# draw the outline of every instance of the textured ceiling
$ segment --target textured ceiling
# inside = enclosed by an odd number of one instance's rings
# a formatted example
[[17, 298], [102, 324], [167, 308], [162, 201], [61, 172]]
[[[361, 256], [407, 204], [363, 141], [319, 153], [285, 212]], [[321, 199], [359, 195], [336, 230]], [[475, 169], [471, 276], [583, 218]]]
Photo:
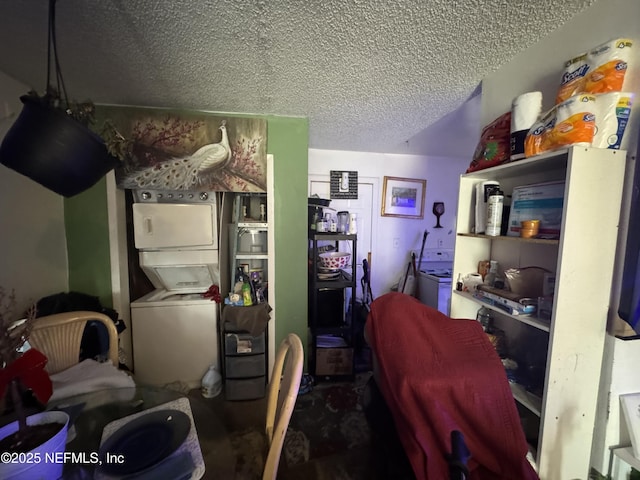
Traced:
[[[425, 146], [415, 141], [428, 127], [463, 104], [473, 93], [482, 78], [595, 2], [591, 0], [472, 0], [453, 2], [449, 0], [317, 0], [57, 0], [58, 51], [67, 89], [75, 100], [91, 99], [96, 103], [121, 104], [309, 117], [310, 148], [396, 153], [421, 153]], [[47, 0], [0, 0], [0, 71], [42, 92], [46, 82]]]

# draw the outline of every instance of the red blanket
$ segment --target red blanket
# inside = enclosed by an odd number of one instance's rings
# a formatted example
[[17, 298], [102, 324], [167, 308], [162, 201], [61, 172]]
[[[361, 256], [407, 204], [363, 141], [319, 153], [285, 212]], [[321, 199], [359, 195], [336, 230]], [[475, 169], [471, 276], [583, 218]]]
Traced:
[[453, 430], [461, 431], [471, 455], [468, 465], [471, 480], [528, 480], [539, 478], [525, 457], [528, 449], [515, 404], [502, 363], [478, 322], [474, 320], [455, 320], [407, 295], [400, 293], [390, 293], [376, 299], [372, 304], [366, 327], [367, 338], [377, 360], [378, 367], [377, 376], [378, 385], [392, 413], [399, 436], [418, 479], [444, 480], [449, 478], [447, 455], [451, 452], [450, 435]]

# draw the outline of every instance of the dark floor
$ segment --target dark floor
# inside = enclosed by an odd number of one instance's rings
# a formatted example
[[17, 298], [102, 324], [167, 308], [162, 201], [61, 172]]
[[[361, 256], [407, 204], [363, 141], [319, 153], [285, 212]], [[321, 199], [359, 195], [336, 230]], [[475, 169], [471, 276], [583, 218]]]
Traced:
[[[308, 480], [320, 479], [325, 480], [373, 480], [379, 477], [371, 476], [371, 469], [367, 468], [363, 473], [363, 467], [369, 467], [374, 456], [372, 446], [369, 444], [305, 462], [298, 461], [294, 466], [288, 466], [284, 453], [281, 457], [278, 478], [285, 480], [303, 479]], [[243, 448], [259, 450], [264, 440], [260, 437], [264, 427], [264, 413], [266, 409], [266, 398], [256, 400], [230, 401], [224, 400], [224, 392], [213, 399], [203, 399], [198, 391], [191, 391], [190, 396], [196, 397], [200, 402], [204, 401], [215, 411], [218, 418], [224, 418], [225, 426], [235, 448], [235, 462], [243, 464], [247, 460], [240, 460]], [[248, 467], [236, 466], [236, 479], [249, 480], [253, 478], [259, 478], [258, 463], [254, 468]], [[320, 430], [324, 425], [311, 423], [308, 430]], [[304, 411], [294, 411], [294, 416], [304, 414]], [[205, 478], [220, 478], [214, 474], [209, 477], [205, 472]], [[304, 396], [299, 396], [300, 401], [304, 401]], [[305, 432], [308, 438], [312, 432]], [[246, 445], [237, 445], [239, 441]], [[364, 420], [364, 411], [361, 416]]]
[[[293, 465], [288, 465], [287, 458], [291, 457], [283, 452], [279, 469], [278, 478], [284, 480], [357, 480], [410, 479], [413, 475], [407, 472], [408, 465], [398, 455], [397, 447], [381, 439], [388, 439], [390, 435], [384, 422], [371, 424], [367, 421], [367, 417], [385, 418], [375, 401], [371, 400], [371, 391], [363, 389], [362, 396], [357, 400], [361, 406], [348, 412], [348, 428], [359, 430], [355, 434], [357, 441], [353, 442], [352, 446], [304, 460], [297, 459]], [[216, 416], [224, 418], [226, 430], [232, 438], [237, 455], [235, 479], [249, 480], [253, 478], [260, 478], [259, 466], [246, 465], [242, 463], [252, 464], [251, 460], [239, 460], [243, 453], [239, 451], [245, 448], [255, 449], [260, 434], [263, 430], [266, 399], [238, 401], [226, 401], [223, 394], [214, 398], [205, 400], [210, 407], [216, 410]], [[306, 439], [317, 438], [318, 431], [329, 428], [322, 422], [327, 422], [326, 417], [312, 415], [306, 406], [313, 394], [299, 396], [292, 418], [292, 423], [305, 434]], [[331, 381], [317, 383], [313, 390], [318, 389], [352, 385], [352, 382], [340, 382]], [[199, 391], [195, 390], [189, 394], [203, 401]], [[304, 421], [296, 421], [297, 415], [305, 415]], [[215, 475], [208, 476], [205, 472], [205, 478], [221, 478]]]

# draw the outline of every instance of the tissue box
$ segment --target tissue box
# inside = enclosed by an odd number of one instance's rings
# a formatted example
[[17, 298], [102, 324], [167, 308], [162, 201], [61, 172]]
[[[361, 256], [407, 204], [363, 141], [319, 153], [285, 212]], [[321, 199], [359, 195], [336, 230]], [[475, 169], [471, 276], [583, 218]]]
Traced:
[[565, 184], [562, 180], [558, 182], [551, 182], [515, 187], [513, 191], [507, 232], [507, 236], [520, 236], [521, 221], [539, 219], [541, 224], [537, 236], [543, 238], [559, 238], [561, 225]]

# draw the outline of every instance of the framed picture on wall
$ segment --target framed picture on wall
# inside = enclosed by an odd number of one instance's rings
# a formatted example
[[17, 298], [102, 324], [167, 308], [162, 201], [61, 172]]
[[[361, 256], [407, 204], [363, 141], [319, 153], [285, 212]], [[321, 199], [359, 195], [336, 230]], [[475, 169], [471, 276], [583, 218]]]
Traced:
[[391, 217], [399, 217], [415, 219], [423, 219], [424, 215], [424, 203], [426, 191], [426, 180], [384, 176], [381, 215]]
[[620, 395], [620, 399], [621, 405], [632, 446], [633, 453], [634, 457], [640, 459], [640, 393], [632, 393]]

